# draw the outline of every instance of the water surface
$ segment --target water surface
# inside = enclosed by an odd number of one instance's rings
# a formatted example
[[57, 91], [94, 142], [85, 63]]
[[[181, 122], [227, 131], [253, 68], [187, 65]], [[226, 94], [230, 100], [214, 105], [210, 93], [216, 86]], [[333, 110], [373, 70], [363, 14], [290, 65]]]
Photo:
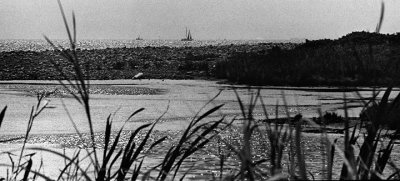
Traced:
[[[286, 41], [260, 40], [197, 40], [191, 41], [169, 40], [109, 40], [106, 39], [102, 40], [78, 40], [77, 44], [77, 48], [84, 49], [94, 49], [117, 48], [130, 48], [151, 46], [152, 47], [159, 47], [163, 46], [172, 47], [190, 47], [209, 46], [209, 45], [213, 46], [232, 45], [230, 44], [237, 45], [247, 44], [249, 45], [261, 43], [281, 43]], [[7, 52], [12, 51], [42, 51], [53, 48], [44, 40], [6, 40], [2, 39], [4, 40], [0, 40], [0, 52], [5, 51]], [[66, 40], [52, 40], [55, 45], [60, 45], [69, 48], [69, 42]]]
[[[162, 119], [159, 129], [182, 129], [197, 112], [204, 112], [216, 105], [225, 104], [222, 108], [209, 117], [214, 118], [225, 116], [229, 118], [242, 115], [235, 92], [236, 91], [246, 107], [249, 103], [252, 96], [260, 89], [260, 95], [266, 107], [266, 114], [259, 100], [255, 109], [254, 114], [258, 119], [275, 118], [276, 106], [278, 104], [278, 117], [286, 117], [286, 111], [291, 116], [301, 113], [305, 117], [317, 117], [319, 107], [322, 112], [329, 111], [335, 111], [343, 115], [343, 96], [347, 95], [349, 115], [355, 117], [359, 115], [362, 104], [358, 94], [365, 98], [372, 96], [372, 89], [364, 88], [344, 92], [335, 88], [317, 88], [273, 87], [265, 86], [250, 89], [244, 86], [220, 84], [216, 81], [196, 80], [103, 80], [101, 81], [91, 81], [92, 87], [102, 88], [107, 87], [113, 87], [113, 90], [120, 90], [109, 95], [107, 91], [94, 91], [90, 99], [91, 110], [95, 132], [103, 131], [107, 117], [111, 114], [117, 130], [136, 109], [144, 108], [146, 109], [129, 120], [125, 128], [130, 130], [143, 123], [153, 121], [166, 112]], [[37, 103], [35, 92], [31, 86], [54, 87], [59, 86], [57, 81], [0, 81], [0, 97], [1, 107], [8, 106], [5, 119], [2, 125], [2, 130], [0, 134], [24, 134], [30, 111]], [[32, 134], [45, 134], [73, 133], [77, 131], [72, 127], [71, 118], [79, 128], [81, 132], [88, 132], [87, 119], [83, 107], [75, 100], [64, 92], [63, 96], [50, 96], [45, 100], [49, 102], [50, 109], [43, 111], [35, 121], [32, 130]], [[205, 107], [203, 106], [219, 93], [219, 95]], [[283, 105], [287, 104], [287, 109]]]

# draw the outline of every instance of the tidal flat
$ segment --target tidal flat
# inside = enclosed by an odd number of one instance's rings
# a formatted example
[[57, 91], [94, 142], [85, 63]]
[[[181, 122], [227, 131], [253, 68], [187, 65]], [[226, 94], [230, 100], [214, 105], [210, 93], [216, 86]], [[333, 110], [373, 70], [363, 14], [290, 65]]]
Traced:
[[[117, 131], [124, 125], [124, 130], [119, 144], [121, 148], [126, 142], [130, 133], [141, 125], [152, 122], [165, 112], [166, 113], [155, 127], [155, 131], [150, 140], [156, 140], [165, 136], [169, 138], [155, 151], [149, 154], [149, 162], [145, 163], [145, 168], [149, 168], [162, 159], [162, 155], [167, 151], [168, 146], [172, 145], [198, 111], [204, 112], [216, 105], [225, 104], [216, 114], [210, 115], [207, 120], [215, 120], [224, 116], [227, 121], [242, 115], [235, 93], [235, 90], [247, 107], [251, 96], [259, 90], [267, 109], [267, 116], [264, 112], [261, 105], [256, 106], [254, 113], [256, 119], [263, 120], [266, 116], [284, 118], [288, 110], [290, 117], [300, 113], [307, 118], [317, 117], [319, 108], [323, 111], [332, 111], [340, 114], [343, 107], [343, 97], [345, 93], [349, 102], [353, 107], [349, 111], [350, 115], [357, 117], [362, 105], [360, 95], [368, 97], [371, 93], [371, 88], [359, 88], [345, 91], [332, 87], [319, 87], [314, 89], [310, 87], [284, 87], [262, 86], [253, 87], [220, 83], [219, 81], [195, 80], [146, 80], [96, 80], [90, 81], [91, 105], [93, 115], [96, 143], [100, 149], [103, 145], [105, 124], [110, 114], [113, 122], [114, 138]], [[62, 86], [56, 81], [0, 81], [1, 97], [2, 104], [8, 105], [7, 113], [1, 129], [1, 140], [13, 140], [3, 144], [1, 151], [13, 151], [22, 145], [30, 108], [36, 104], [36, 93], [43, 93], [48, 95], [47, 99], [49, 106], [34, 122], [28, 141], [29, 147], [45, 147], [58, 150], [66, 150], [72, 154], [76, 150], [88, 148], [90, 144], [88, 127], [82, 106], [64, 91]], [[214, 140], [201, 151], [184, 163], [182, 171], [190, 170], [188, 178], [199, 179], [211, 178], [218, 166], [219, 161], [218, 148], [225, 147], [219, 142]], [[303, 142], [307, 162], [318, 177], [321, 160], [318, 153], [321, 146], [319, 133], [304, 133]], [[265, 135], [255, 134], [252, 140], [254, 144], [254, 158], [261, 158], [266, 156], [267, 143]], [[221, 134], [220, 138], [235, 144], [240, 144], [241, 135], [240, 118], [230, 130]], [[226, 165], [227, 172], [231, 169], [237, 169], [238, 160], [233, 154]], [[129, 114], [142, 107], [146, 109], [128, 121]], [[49, 153], [41, 152], [34, 159], [46, 158]], [[77, 130], [73, 128], [72, 120], [83, 136], [84, 140], [80, 140]], [[47, 160], [49, 165], [55, 164], [60, 161], [55, 158]], [[342, 138], [342, 134], [330, 134], [334, 138]], [[203, 106], [217, 94], [220, 94], [210, 103], [204, 107]], [[56, 172], [50, 170], [45, 172], [56, 175]], [[136, 139], [140, 140], [144, 133], [141, 133]], [[284, 105], [283, 98], [286, 99], [287, 109]], [[338, 170], [341, 165], [337, 165]]]
[[[95, 132], [103, 131], [106, 119], [111, 113], [114, 117], [115, 126], [120, 127], [125, 119], [137, 109], [145, 108], [145, 110], [128, 121], [125, 129], [132, 129], [139, 124], [157, 119], [161, 115], [166, 111], [161, 122], [167, 122], [168, 126], [175, 125], [169, 122], [182, 122], [193, 117], [207, 102], [221, 91], [218, 97], [203, 109], [203, 111], [220, 104], [225, 104], [217, 113], [210, 116], [223, 116], [233, 117], [241, 114], [235, 93], [235, 90], [246, 105], [259, 87], [261, 96], [267, 108], [267, 116], [274, 118], [276, 106], [278, 104], [278, 117], [286, 117], [283, 99], [284, 96], [291, 116], [300, 113], [306, 118], [318, 117], [318, 107], [322, 112], [329, 111], [336, 111], [343, 116], [343, 92], [331, 87], [319, 88], [280, 87], [264, 86], [252, 87], [219, 83], [219, 81], [195, 80], [169, 80], [147, 79], [145, 80], [113, 80], [91, 81], [92, 92], [91, 97], [91, 110], [93, 114]], [[70, 114], [72, 119], [79, 125], [82, 132], [88, 132], [84, 112], [80, 104], [64, 93], [51, 94], [55, 90], [60, 87], [57, 81], [1, 81], [0, 86], [1, 92], [0, 96], [3, 106], [8, 105], [7, 114], [2, 126], [2, 134], [21, 134], [25, 132], [28, 115], [32, 106], [36, 105], [36, 92], [45, 92], [49, 93], [48, 101], [51, 108], [43, 112], [33, 126], [32, 133], [48, 134], [61, 133], [75, 133], [66, 111]], [[370, 88], [360, 88], [345, 93], [349, 102], [349, 113], [351, 117], [357, 117], [362, 106], [361, 99], [356, 92], [365, 97], [371, 96], [372, 92]], [[262, 120], [266, 116], [261, 106], [257, 105], [254, 114]], [[42, 89], [32, 90], [38, 87]]]

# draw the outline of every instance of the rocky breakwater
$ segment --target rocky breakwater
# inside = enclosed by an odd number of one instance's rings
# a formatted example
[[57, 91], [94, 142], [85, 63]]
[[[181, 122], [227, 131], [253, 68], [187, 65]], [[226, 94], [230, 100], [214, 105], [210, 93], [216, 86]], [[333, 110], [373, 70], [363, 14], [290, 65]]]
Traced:
[[[224, 59], [234, 53], [241, 52], [262, 52], [270, 49], [275, 46], [291, 49], [297, 44], [287, 43], [263, 43], [254, 45], [234, 45], [214, 46], [192, 47], [175, 47], [173, 48], [164, 46], [160, 47], [115, 48], [86, 50], [82, 49], [77, 49], [77, 54], [80, 60], [82, 67], [89, 79], [97, 79], [101, 80], [116, 79], [130, 79], [140, 72], [144, 74], [143, 78], [174, 79], [213, 78], [216, 74], [215, 66], [216, 62]], [[55, 64], [59, 66], [65, 75], [72, 77], [73, 73], [72, 65], [65, 60], [56, 52], [51, 50], [37, 52], [33, 51], [22, 51], [0, 52], [0, 80], [45, 80], [64, 79], [63, 75], [55, 68]]]

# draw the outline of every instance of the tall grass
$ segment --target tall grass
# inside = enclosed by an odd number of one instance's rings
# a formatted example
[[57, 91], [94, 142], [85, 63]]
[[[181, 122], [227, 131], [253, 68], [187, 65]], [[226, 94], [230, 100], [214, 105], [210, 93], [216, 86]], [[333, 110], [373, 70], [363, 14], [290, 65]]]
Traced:
[[[145, 178], [151, 178], [150, 172], [158, 171], [157, 180], [166, 180], [173, 170], [172, 180], [175, 178], [180, 167], [184, 160], [202, 148], [214, 137], [218, 134], [218, 130], [225, 120], [223, 118], [213, 122], [202, 123], [205, 118], [219, 109], [222, 105], [217, 106], [192, 120], [179, 141], [178, 145], [171, 147], [166, 154], [163, 162], [150, 170], [143, 174], [142, 165], [146, 157], [146, 153], [164, 141], [166, 137], [161, 138], [150, 143], [149, 138], [155, 126], [162, 116], [153, 123], [143, 125], [136, 129], [131, 135], [126, 145], [121, 149], [116, 149], [123, 127], [118, 132], [113, 142], [110, 140], [112, 127], [112, 121], [108, 116], [105, 134], [104, 143], [105, 147], [102, 150], [96, 146], [94, 129], [90, 109], [89, 84], [90, 75], [84, 74], [90, 72], [84, 69], [91, 65], [83, 65], [76, 52], [76, 24], [74, 12], [72, 15], [72, 30], [69, 26], [61, 2], [58, 1], [70, 44], [70, 49], [65, 49], [60, 46], [56, 46], [49, 38], [45, 36], [46, 41], [64, 58], [68, 64], [72, 65], [74, 71], [74, 75], [68, 75], [58, 63], [53, 61], [53, 65], [64, 79], [58, 82], [83, 106], [85, 112], [90, 130], [91, 150], [86, 150], [92, 168], [82, 168], [80, 164], [79, 153], [71, 158], [51, 150], [40, 148], [33, 148], [33, 150], [39, 150], [49, 152], [60, 156], [68, 161], [65, 167], [60, 174], [59, 179], [65, 175], [69, 178], [71, 178], [70, 168], [75, 167], [72, 171], [73, 179], [77, 179], [83, 176], [85, 180], [111, 180], [109, 179], [123, 180], [128, 179], [135, 180], [142, 176]], [[140, 131], [146, 131], [145, 137], [138, 143], [135, 142], [135, 138]], [[127, 121], [132, 117], [145, 109], [139, 109], [131, 115]], [[100, 151], [104, 152], [101, 160], [97, 157]], [[87, 170], [93, 170], [93, 177], [88, 174]], [[120, 165], [115, 169], [112, 167], [119, 161]], [[150, 144], [149, 148], [145, 151], [145, 146]], [[130, 168], [134, 165], [134, 169]]]
[[[344, 108], [345, 112], [344, 125], [344, 146], [342, 151], [333, 143], [327, 137], [326, 132], [322, 132], [322, 143], [326, 149], [320, 154], [324, 155], [327, 162], [327, 168], [322, 167], [328, 171], [324, 178], [329, 180], [332, 179], [332, 175], [335, 150], [343, 160], [342, 170], [339, 178], [346, 180], [369, 180], [384, 179], [383, 171], [388, 164], [396, 168], [396, 171], [386, 179], [390, 179], [399, 174], [398, 170], [394, 163], [390, 161], [390, 156], [393, 150], [395, 139], [393, 135], [386, 141], [382, 141], [382, 132], [389, 127], [396, 130], [392, 134], [396, 135], [399, 131], [396, 121], [400, 117], [398, 112], [399, 108], [400, 93], [393, 101], [389, 101], [389, 96], [392, 92], [392, 87], [389, 87], [384, 93], [382, 99], [377, 99], [377, 95], [374, 90], [374, 96], [369, 100], [364, 103], [363, 118], [360, 123], [353, 126], [349, 126], [349, 120], [347, 112], [347, 102], [345, 93], [344, 95]], [[304, 158], [304, 150], [301, 145], [301, 116], [296, 116], [294, 129], [287, 121], [285, 129], [274, 121], [267, 121], [266, 128], [271, 146], [270, 157], [271, 162], [270, 166], [272, 175], [277, 176], [277, 171], [281, 170], [282, 153], [286, 143], [289, 144], [287, 152], [289, 160], [287, 174], [284, 178], [291, 179], [309, 179], [307, 172], [306, 162]], [[255, 99], [251, 98], [247, 116], [245, 113], [243, 105], [239, 97], [238, 98], [245, 122], [243, 128], [243, 147], [241, 151], [235, 151], [242, 165], [239, 175], [241, 175], [241, 179], [246, 178], [249, 180], [254, 180], [255, 173], [250, 170], [256, 170], [254, 162], [255, 161], [251, 161], [251, 147], [248, 143], [251, 138], [252, 131], [260, 125], [255, 123], [251, 114], [256, 103], [258, 96]], [[376, 31], [379, 32], [383, 20], [384, 10], [384, 4], [382, 4], [381, 15]], [[368, 65], [359, 67], [366, 71], [370, 70]], [[357, 155], [355, 147], [360, 144], [361, 146]], [[364, 138], [359, 143], [360, 134], [364, 134]], [[319, 129], [324, 129], [325, 120], [322, 121], [322, 127]], [[316, 127], [317, 125], [313, 121], [307, 120]], [[275, 127], [270, 126], [272, 122], [275, 122]], [[368, 55], [373, 56], [372, 49]], [[266, 110], [265, 106], [261, 101], [263, 109]], [[382, 147], [378, 151], [378, 144]], [[288, 113], [287, 119], [291, 118]], [[385, 134], [390, 134], [387, 130]], [[247, 174], [252, 172], [252, 176]], [[266, 111], [264, 115], [268, 115]], [[276, 177], [270, 177], [275, 179]]]
[[[0, 143], [6, 143], [14, 140], [23, 139], [23, 143], [18, 155], [8, 151], [4, 152], [0, 152], [0, 156], [1, 155], [7, 154], [11, 165], [0, 163], [0, 167], [1, 166], [7, 167], [7, 176], [2, 179], [11, 180], [17, 180], [21, 179], [24, 180], [28, 180], [29, 173], [34, 173], [33, 178], [37, 178], [39, 177], [45, 179], [50, 179], [45, 175], [40, 172], [43, 163], [41, 162], [39, 167], [36, 171], [32, 167], [33, 162], [31, 157], [36, 154], [34, 153], [25, 154], [26, 146], [34, 121], [44, 110], [49, 108], [48, 106], [49, 102], [46, 100], [44, 100], [46, 94], [37, 94], [37, 102], [36, 106], [32, 106], [28, 121], [28, 122], [24, 137], [18, 137], [10, 138], [5, 140], [1, 140]], [[0, 127], [4, 119], [7, 109], [6, 105], [0, 113]]]
[[[326, 121], [320, 112], [322, 123], [318, 124], [309, 119], [303, 118], [299, 115], [292, 117], [288, 115], [284, 124], [276, 118], [266, 118], [260, 121], [253, 119], [252, 113], [257, 103], [265, 110], [264, 114], [268, 115], [266, 107], [261, 98], [255, 95], [251, 98], [249, 106], [246, 108], [239, 97], [239, 104], [242, 105], [243, 115], [241, 133], [242, 138], [240, 144], [235, 144], [222, 138], [221, 140], [239, 161], [240, 165], [237, 171], [231, 175], [225, 175], [225, 177], [235, 180], [298, 179], [304, 180], [306, 179], [317, 180], [321, 179], [330, 180], [334, 179], [353, 180], [370, 180], [399, 178], [400, 174], [397, 166], [390, 157], [394, 149], [396, 137], [398, 134], [398, 128], [392, 131], [388, 131], [388, 126], [385, 120], [393, 118], [393, 114], [399, 107], [400, 94], [398, 94], [393, 101], [389, 101], [388, 96], [391, 92], [391, 88], [384, 92], [382, 99], [372, 98], [366, 102], [364, 114], [371, 115], [350, 126], [350, 120], [346, 112], [343, 124], [344, 133], [342, 138], [337, 138], [332, 141], [326, 131]], [[312, 162], [314, 169], [310, 169], [307, 157], [311, 154], [315, 154], [318, 150], [310, 150], [313, 152], [308, 154], [304, 147], [305, 140], [303, 140], [302, 131], [303, 124], [307, 124], [307, 128], [311, 126], [321, 130], [321, 146], [319, 163]], [[265, 157], [257, 158], [253, 156], [255, 153], [253, 140], [257, 134], [262, 135], [260, 141], [265, 141], [269, 143], [268, 149], [260, 150], [268, 153]], [[342, 163], [341, 169], [337, 173], [338, 162]], [[384, 111], [378, 118], [377, 116], [379, 111]], [[317, 177], [314, 175], [319, 173], [323, 173]], [[338, 145], [339, 140], [344, 145]], [[389, 166], [392, 168], [386, 169], [386, 173], [383, 171]], [[321, 168], [321, 170], [315, 169], [315, 167]], [[220, 158], [226, 160], [225, 156]], [[320, 167], [315, 165], [320, 163]], [[389, 170], [394, 170], [391, 174]], [[386, 116], [382, 114], [391, 115]]]

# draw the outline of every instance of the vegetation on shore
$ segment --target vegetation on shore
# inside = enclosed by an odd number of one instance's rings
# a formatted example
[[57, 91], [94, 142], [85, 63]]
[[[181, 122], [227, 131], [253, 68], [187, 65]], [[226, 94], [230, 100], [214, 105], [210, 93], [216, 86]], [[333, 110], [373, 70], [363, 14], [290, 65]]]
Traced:
[[[380, 86], [389, 84], [400, 85], [400, 53], [396, 50], [400, 49], [400, 34], [385, 34], [362, 32], [354, 32], [335, 40], [322, 40], [308, 41], [302, 44], [272, 44], [215, 46], [174, 48], [164, 47], [115, 48], [96, 50], [75, 50], [83, 66], [88, 79], [131, 79], [139, 72], [144, 73], [144, 78], [172, 79], [214, 78], [227, 79], [231, 82], [243, 84], [258, 85], [318, 86]], [[48, 50], [41, 52], [26, 51], [6, 52], [0, 52], [0, 79], [5, 80], [27, 79], [38, 80], [46, 79], [58, 80], [63, 78], [51, 62], [54, 62], [68, 74], [73, 74], [73, 67], [65, 63], [56, 52]]]
[[[389, 83], [399, 84], [400, 54], [397, 50], [400, 48], [400, 34], [385, 34], [362, 32], [354, 32], [335, 40], [322, 40], [308, 41], [302, 44], [272, 44], [215, 46], [174, 48], [166, 47], [115, 48], [96, 50], [75, 50], [86, 70], [89, 79], [130, 79], [140, 72], [144, 73], [144, 78], [175, 79], [212, 78], [227, 79], [232, 82], [244, 84], [259, 85], [319, 86], [317, 85], [333, 86], [360, 85], [358, 86], [385, 85]], [[0, 52], [0, 80], [28, 79], [36, 80], [47, 79], [57, 80], [63, 78], [50, 62], [55, 61], [67, 74], [73, 74], [73, 68], [63, 62], [61, 57], [55, 52], [48, 50], [41, 52], [26, 51], [6, 52]]]
[[387, 35], [378, 33], [358, 32], [354, 32], [335, 40], [322, 40], [308, 41], [292, 49], [283, 49], [277, 46], [272, 48], [265, 52], [235, 53], [231, 55], [223, 61], [218, 61], [216, 65], [216, 77], [221, 78], [226, 78], [233, 82], [246, 84], [265, 85], [315, 86], [381, 86], [390, 84], [400, 85], [400, 52], [396, 50], [400, 49], [400, 34]]

